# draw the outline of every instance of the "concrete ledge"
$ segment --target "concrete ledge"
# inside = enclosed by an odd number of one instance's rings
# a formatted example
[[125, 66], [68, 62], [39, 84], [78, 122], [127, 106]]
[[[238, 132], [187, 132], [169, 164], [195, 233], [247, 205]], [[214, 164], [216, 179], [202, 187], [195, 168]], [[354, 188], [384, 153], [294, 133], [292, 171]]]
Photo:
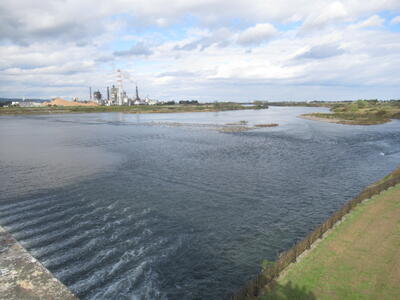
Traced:
[[79, 299], [75, 296], [40, 263], [7, 232], [0, 226], [0, 300], [40, 300], [44, 299], [49, 300], [77, 300]]

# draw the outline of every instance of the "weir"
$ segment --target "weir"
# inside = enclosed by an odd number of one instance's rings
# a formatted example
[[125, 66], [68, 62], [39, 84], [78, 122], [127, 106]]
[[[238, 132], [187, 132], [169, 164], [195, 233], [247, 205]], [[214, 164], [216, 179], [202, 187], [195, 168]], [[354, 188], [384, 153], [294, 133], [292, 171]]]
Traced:
[[5, 229], [0, 226], [0, 300], [27, 300], [46, 299], [69, 300], [78, 300], [69, 289], [57, 279], [39, 262], [8, 233]]

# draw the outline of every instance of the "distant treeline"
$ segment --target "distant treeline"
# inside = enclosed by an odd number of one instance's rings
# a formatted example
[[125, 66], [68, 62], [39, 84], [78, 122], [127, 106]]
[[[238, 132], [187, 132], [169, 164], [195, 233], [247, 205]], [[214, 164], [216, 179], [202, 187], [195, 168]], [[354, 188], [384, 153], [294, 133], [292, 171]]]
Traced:
[[11, 105], [12, 101], [7, 100], [5, 101], [0, 101], [0, 107], [7, 106]]
[[358, 103], [362, 102], [368, 104], [372, 104], [385, 103], [397, 105], [395, 104], [400, 103], [400, 99], [381, 100], [375, 99], [359, 99], [358, 100], [354, 100], [332, 101], [320, 101], [316, 100], [312, 101], [299, 101], [301, 102], [295, 101], [265, 101], [268, 105], [273, 106], [306, 106], [317, 107], [315, 106], [331, 107], [334, 105], [339, 105], [353, 103]]
[[196, 100], [181, 100], [180, 102], [179, 100], [179, 104], [190, 105], [196, 105], [200, 103]]
[[14, 98], [0, 97], [0, 103], [6, 102], [10, 102], [10, 103], [14, 101], [14, 102], [16, 101], [20, 102], [23, 101], [38, 102], [42, 102], [49, 101], [49, 99], [33, 98]]

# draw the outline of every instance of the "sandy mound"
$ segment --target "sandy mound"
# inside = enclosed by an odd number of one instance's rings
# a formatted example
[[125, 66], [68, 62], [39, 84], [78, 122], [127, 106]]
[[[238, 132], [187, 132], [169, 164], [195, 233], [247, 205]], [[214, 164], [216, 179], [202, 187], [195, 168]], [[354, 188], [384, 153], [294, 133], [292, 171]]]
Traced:
[[66, 100], [60, 98], [56, 98], [51, 101], [52, 102], [46, 102], [42, 104], [45, 106], [49, 105], [66, 106], [98, 106], [98, 104], [93, 102], [83, 103], [79, 102], [75, 102]]

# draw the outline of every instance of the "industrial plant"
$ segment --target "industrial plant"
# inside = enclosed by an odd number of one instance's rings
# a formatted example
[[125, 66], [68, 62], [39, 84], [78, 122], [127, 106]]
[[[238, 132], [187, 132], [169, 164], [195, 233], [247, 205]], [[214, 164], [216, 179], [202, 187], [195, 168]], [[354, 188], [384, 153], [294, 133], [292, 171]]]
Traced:
[[127, 94], [123, 87], [123, 78], [122, 73], [119, 68], [117, 71], [117, 79], [116, 86], [112, 84], [111, 88], [107, 85], [107, 94], [105, 99], [99, 90], [92, 92], [92, 88], [90, 86], [89, 89], [90, 97], [90, 101], [93, 101], [99, 105], [112, 106], [121, 106], [144, 105], [154, 105], [158, 104], [158, 101], [149, 99], [150, 98], [146, 97], [142, 100], [139, 96], [139, 92], [137, 84], [135, 88], [136, 93], [134, 98], [130, 98]]
[[25, 96], [21, 99], [11, 99], [7, 101], [0, 102], [0, 107], [6, 106], [7, 107], [42, 107], [73, 106], [123, 106], [146, 105], [173, 105], [177, 104], [186, 105], [196, 105], [200, 103], [196, 100], [174, 100], [160, 101], [152, 99], [148, 97], [141, 98], [139, 95], [139, 89], [137, 84], [135, 84], [135, 96], [129, 97], [123, 87], [123, 79], [122, 70], [117, 69], [116, 83], [111, 86], [106, 86], [106, 91], [104, 96], [99, 89], [92, 91], [92, 87], [89, 87], [89, 98], [84, 97], [82, 100], [77, 97], [72, 97], [72, 101], [66, 100], [60, 97], [55, 97], [50, 100], [40, 99], [25, 99]]

